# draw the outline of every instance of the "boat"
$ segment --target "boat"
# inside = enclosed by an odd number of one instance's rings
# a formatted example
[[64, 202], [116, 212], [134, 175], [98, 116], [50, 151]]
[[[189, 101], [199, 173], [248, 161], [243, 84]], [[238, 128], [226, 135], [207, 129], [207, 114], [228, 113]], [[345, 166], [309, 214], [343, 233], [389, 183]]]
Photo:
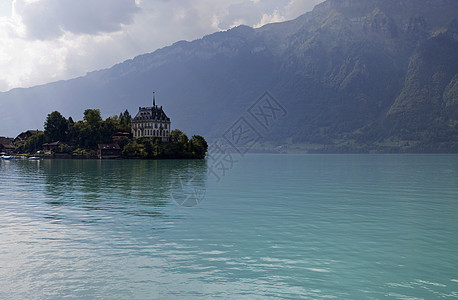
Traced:
[[1, 157], [0, 155], [0, 159], [6, 160], [10, 160], [14, 158], [14, 156], [10, 156], [2, 155]]
[[32, 156], [33, 157], [29, 157], [29, 160], [40, 160], [40, 157]]

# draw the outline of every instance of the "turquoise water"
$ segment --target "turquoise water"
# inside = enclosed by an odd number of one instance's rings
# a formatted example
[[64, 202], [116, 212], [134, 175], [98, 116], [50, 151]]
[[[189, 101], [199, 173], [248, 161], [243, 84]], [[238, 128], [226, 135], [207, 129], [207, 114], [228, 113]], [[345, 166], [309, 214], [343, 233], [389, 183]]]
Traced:
[[263, 155], [239, 157], [233, 167], [217, 180], [210, 172], [212, 166], [206, 161], [118, 161], [26, 160], [0, 161], [0, 299], [6, 299], [175, 299], [227, 298], [240, 299], [284, 298], [289, 299], [458, 299], [458, 155]]

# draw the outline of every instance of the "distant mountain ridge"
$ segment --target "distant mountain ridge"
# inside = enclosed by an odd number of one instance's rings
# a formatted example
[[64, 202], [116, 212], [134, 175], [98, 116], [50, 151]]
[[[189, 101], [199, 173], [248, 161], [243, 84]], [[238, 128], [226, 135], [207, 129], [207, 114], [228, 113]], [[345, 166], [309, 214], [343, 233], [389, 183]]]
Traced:
[[84, 77], [0, 93], [0, 104], [9, 109], [0, 111], [0, 133], [13, 134], [40, 126], [48, 113], [56, 109], [67, 117], [79, 118], [85, 108], [100, 108], [105, 116], [117, 114], [127, 108], [134, 115], [138, 107], [150, 104], [153, 89], [157, 92], [157, 100], [171, 118], [172, 126], [183, 129], [190, 134], [201, 134], [210, 140], [216, 139], [266, 91], [270, 91], [288, 112], [288, 116], [263, 138], [261, 148], [277, 148], [301, 151], [336, 152], [368, 152], [372, 151], [405, 152], [458, 152], [458, 17], [458, 0], [328, 0], [316, 6], [313, 11], [287, 22], [270, 24], [257, 29], [243, 26], [212, 34], [191, 42], [182, 41], [148, 54], [141, 55], [104, 70], [89, 73]]

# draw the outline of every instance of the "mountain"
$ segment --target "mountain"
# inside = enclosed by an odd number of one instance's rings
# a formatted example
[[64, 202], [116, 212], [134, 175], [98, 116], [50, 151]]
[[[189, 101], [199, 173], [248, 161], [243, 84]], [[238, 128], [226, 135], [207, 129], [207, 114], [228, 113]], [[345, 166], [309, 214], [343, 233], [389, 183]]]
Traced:
[[0, 106], [9, 108], [1, 110], [0, 133], [14, 135], [24, 130], [40, 128], [48, 113], [56, 109], [65, 116], [80, 119], [85, 108], [100, 108], [105, 116], [117, 114], [127, 108], [133, 114], [142, 106], [150, 105], [152, 92], [156, 90], [157, 100], [171, 118], [173, 127], [181, 129], [189, 134], [201, 134], [210, 140], [220, 138], [235, 121], [246, 115], [249, 108], [267, 90], [286, 110], [287, 116], [281, 119], [267, 132], [263, 132], [258, 148], [269, 149], [277, 147], [291, 151], [328, 152], [458, 152], [458, 0], [327, 0], [295, 20], [271, 24], [255, 29], [243, 26], [212, 34], [191, 42], [181, 41], [152, 53], [144, 54], [104, 70], [96, 71], [79, 78], [23, 89], [16, 89], [0, 94]]

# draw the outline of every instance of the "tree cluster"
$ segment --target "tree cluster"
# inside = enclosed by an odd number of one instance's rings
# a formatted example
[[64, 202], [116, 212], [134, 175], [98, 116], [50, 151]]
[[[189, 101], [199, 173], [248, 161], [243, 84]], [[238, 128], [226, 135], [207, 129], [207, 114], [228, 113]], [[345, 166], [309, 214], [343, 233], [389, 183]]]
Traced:
[[[45, 143], [61, 142], [57, 152], [87, 154], [94, 155], [98, 144], [109, 144], [113, 143], [113, 135], [117, 132], [130, 132], [132, 118], [127, 110], [119, 114], [103, 120], [99, 109], [88, 109], [84, 111], [84, 119], [76, 122], [70, 117], [67, 120], [59, 111], [54, 111], [48, 115], [44, 124], [44, 131], [32, 136], [18, 146], [18, 151], [25, 153], [34, 153], [38, 150], [42, 150]], [[116, 141], [122, 150], [123, 158], [204, 158], [208, 147], [207, 143], [202, 136], [196, 135], [190, 139], [181, 131], [176, 129], [171, 131], [170, 142], [162, 142], [160, 138], [147, 138], [133, 139], [129, 137], [123, 137]]]
[[132, 141], [123, 148], [123, 156], [129, 158], [153, 158], [157, 159], [166, 158], [173, 158], [180, 159], [195, 158], [200, 159], [204, 158], [208, 148], [208, 145], [205, 139], [199, 135], [195, 135], [190, 139], [181, 131], [177, 129], [171, 131], [170, 142], [162, 142], [160, 138], [141, 138]]
[[118, 131], [130, 131], [130, 126], [131, 116], [127, 110], [118, 116], [114, 116], [103, 120], [99, 109], [86, 109], [84, 112], [84, 118], [80, 121], [74, 122], [72, 118], [66, 119], [57, 111], [48, 114], [44, 127], [44, 140], [49, 143], [58, 141], [66, 144], [72, 147], [87, 149], [95, 149], [98, 144], [111, 143], [113, 134]]

